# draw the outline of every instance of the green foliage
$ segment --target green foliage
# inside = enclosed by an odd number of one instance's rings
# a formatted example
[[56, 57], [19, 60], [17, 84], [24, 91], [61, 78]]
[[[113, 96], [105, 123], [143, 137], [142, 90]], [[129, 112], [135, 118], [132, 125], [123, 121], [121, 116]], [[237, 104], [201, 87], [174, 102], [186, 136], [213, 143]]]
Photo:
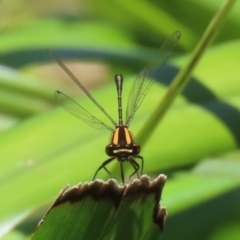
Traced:
[[[177, 67], [183, 68], [189, 59], [189, 53], [202, 35], [210, 20], [220, 7], [219, 1], [137, 1], [131, 5], [119, 1], [100, 1], [85, 1], [84, 9], [76, 2], [72, 1], [65, 6], [56, 6], [51, 2], [52, 13], [39, 11], [39, 5], [29, 6], [26, 10], [10, 1], [2, 7], [4, 20], [1, 25], [0, 54], [0, 151], [0, 214], [0, 233], [3, 239], [27, 239], [46, 210], [35, 211], [42, 206], [49, 205], [65, 183], [73, 184], [91, 180], [95, 170], [107, 157], [103, 151], [109, 140], [109, 133], [92, 129], [56, 106], [53, 95], [54, 90], [58, 89], [76, 97], [76, 91], [72, 91], [70, 87], [56, 80], [65, 74], [54, 67], [50, 76], [43, 75], [39, 68], [53, 62], [46, 49], [50, 48], [63, 60], [78, 60], [97, 63], [108, 69], [103, 73], [99, 72], [108, 82], [91, 93], [111, 115], [116, 119], [116, 93], [112, 81], [114, 74], [120, 71], [125, 75], [124, 92], [125, 100], [137, 70], [148, 63], [156, 51], [151, 49], [160, 46], [171, 32], [179, 29], [183, 34], [171, 62]], [[193, 73], [191, 81], [174, 103], [141, 152], [145, 160], [144, 172], [154, 176], [160, 173], [168, 174], [168, 180], [163, 192], [161, 205], [166, 206], [169, 214], [163, 239], [235, 239], [239, 234], [239, 197], [240, 125], [239, 45], [240, 5], [238, 0], [215, 42], [206, 52]], [[176, 69], [166, 66], [161, 76], [160, 84], [154, 84], [137, 113], [130, 128], [135, 136], [142, 127], [152, 128], [144, 124], [165, 93], [171, 77], [175, 75]], [[78, 101], [101, 119], [101, 116], [85, 96]], [[119, 178], [119, 167], [116, 161], [112, 166], [114, 177]], [[99, 174], [100, 178], [108, 179], [104, 171]], [[81, 82], [87, 76], [80, 75]], [[16, 8], [20, 10], [16, 16]], [[87, 75], [95, 75], [91, 71]], [[12, 230], [6, 235], [7, 229]], [[126, 168], [126, 174], [131, 173]]]
[[164, 220], [166, 216], [166, 212], [165, 208], [158, 207], [162, 189], [166, 180], [166, 176], [162, 174], [151, 182], [149, 182], [149, 178], [145, 175], [129, 184], [125, 185], [119, 185], [116, 181], [112, 179], [106, 182], [101, 181], [87, 182], [83, 184], [79, 184], [69, 189], [64, 189], [46, 214], [31, 238], [33, 240], [46, 239], [101, 239], [105, 240], [112, 239], [146, 239], [153, 240], [160, 237], [162, 233]]

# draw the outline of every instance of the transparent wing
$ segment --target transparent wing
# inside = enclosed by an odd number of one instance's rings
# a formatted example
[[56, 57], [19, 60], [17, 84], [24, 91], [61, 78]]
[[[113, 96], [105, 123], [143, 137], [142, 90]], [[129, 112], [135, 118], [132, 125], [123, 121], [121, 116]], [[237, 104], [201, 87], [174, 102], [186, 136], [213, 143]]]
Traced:
[[[93, 97], [81, 83], [73, 74], [65, 65], [57, 56], [55, 56], [53, 52], [52, 52], [48, 49], [49, 52], [51, 56], [55, 59], [58, 64], [67, 74], [79, 87], [91, 100], [101, 111], [115, 126], [116, 124], [116, 123], [112, 118], [105, 110]], [[73, 102], [79, 106], [87, 112], [87, 111], [75, 102], [72, 99], [72, 103]], [[62, 98], [64, 98], [63, 96], [67, 97], [69, 99], [71, 99], [64, 94], [62, 93]], [[88, 113], [89, 114], [91, 115], [92, 114]], [[101, 122], [100, 120], [99, 122]]]
[[[135, 80], [131, 89], [129, 95], [126, 113], [126, 125], [129, 126], [132, 119], [135, 113], [139, 107], [147, 93], [153, 83], [154, 79], [154, 77], [150, 77], [150, 75], [148, 75], [149, 70], [147, 69], [143, 69]], [[180, 38], [181, 34], [178, 30], [174, 32], [170, 36], [164, 43], [160, 49], [158, 61], [157, 60], [158, 65], [156, 74], [167, 60], [177, 44]]]
[[109, 126], [104, 123], [98, 119], [90, 113], [80, 105], [72, 99], [65, 94], [59, 91], [55, 91], [55, 97], [58, 102], [62, 107], [73, 115], [80, 119], [84, 122], [93, 127], [96, 129], [102, 130], [103, 129], [107, 129], [111, 131], [113, 131], [113, 129]]

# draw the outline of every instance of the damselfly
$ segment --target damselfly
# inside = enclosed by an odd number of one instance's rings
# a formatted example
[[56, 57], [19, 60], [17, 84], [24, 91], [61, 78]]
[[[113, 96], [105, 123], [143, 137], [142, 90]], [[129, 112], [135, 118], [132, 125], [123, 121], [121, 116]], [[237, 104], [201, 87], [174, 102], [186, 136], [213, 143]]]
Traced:
[[[120, 73], [115, 75], [115, 82], [117, 90], [118, 104], [118, 124], [93, 97], [81, 83], [64, 64], [63, 62], [50, 51], [49, 51], [53, 58], [54, 57], [59, 65], [80, 88], [112, 123], [114, 128], [103, 122], [94, 116], [86, 109], [62, 92], [58, 91], [55, 92], [55, 96], [58, 101], [66, 110], [94, 128], [101, 129], [106, 129], [112, 131], [112, 136], [110, 144], [107, 145], [105, 149], [106, 153], [110, 158], [104, 161], [97, 169], [94, 175], [93, 180], [101, 169], [105, 169], [107, 173], [111, 176], [110, 171], [105, 167], [111, 162], [116, 159], [119, 161], [122, 182], [124, 183], [124, 179], [123, 162], [126, 161], [132, 165], [134, 172], [130, 175], [130, 179], [136, 173], [139, 179], [139, 171], [140, 167], [136, 160], [137, 159], [141, 159], [141, 175], [143, 170], [144, 161], [143, 157], [139, 155], [141, 149], [139, 144], [135, 143], [129, 130], [128, 129], [132, 119], [133, 119], [135, 113], [139, 107], [154, 81], [154, 77], [148, 75], [149, 69], [144, 69], [135, 80], [129, 94], [126, 112], [126, 118], [123, 123], [122, 104], [122, 93], [123, 77]], [[159, 70], [172, 52], [180, 38], [181, 33], [177, 31], [172, 34], [162, 46], [160, 50], [157, 71]]]

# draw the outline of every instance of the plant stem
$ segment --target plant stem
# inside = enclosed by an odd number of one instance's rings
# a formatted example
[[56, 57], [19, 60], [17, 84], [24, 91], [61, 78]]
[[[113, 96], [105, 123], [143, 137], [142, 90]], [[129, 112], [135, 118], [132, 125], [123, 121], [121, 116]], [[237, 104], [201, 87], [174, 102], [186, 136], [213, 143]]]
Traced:
[[213, 40], [222, 27], [223, 23], [234, 4], [236, 0], [226, 0], [222, 6], [213, 18], [199, 42], [193, 52], [191, 57], [189, 61], [186, 65], [177, 75], [169, 87], [169, 88], [162, 100], [158, 105], [152, 115], [144, 126], [141, 130], [137, 138], [137, 142], [139, 142], [143, 146], [147, 141], [150, 137], [154, 130], [162, 119], [169, 108], [177, 96], [183, 89], [190, 79], [190, 76], [194, 68], [197, 64], [207, 47]]

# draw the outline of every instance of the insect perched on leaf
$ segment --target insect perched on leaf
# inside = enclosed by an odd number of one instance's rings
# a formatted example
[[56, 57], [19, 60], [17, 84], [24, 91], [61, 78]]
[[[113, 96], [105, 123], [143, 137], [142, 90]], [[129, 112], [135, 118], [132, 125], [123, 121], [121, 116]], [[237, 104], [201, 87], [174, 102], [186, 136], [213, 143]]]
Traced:
[[[136, 160], [137, 159], [141, 160], [141, 175], [143, 170], [144, 161], [143, 157], [139, 155], [141, 149], [139, 144], [135, 143], [129, 130], [128, 129], [132, 119], [133, 119], [135, 113], [139, 107], [151, 86], [153, 84], [154, 78], [148, 76], [148, 69], [144, 69], [135, 80], [129, 94], [126, 112], [126, 118], [123, 122], [122, 105], [122, 95], [123, 77], [120, 73], [115, 75], [115, 82], [117, 90], [118, 104], [118, 124], [93, 97], [67, 67], [63, 64], [61, 60], [50, 51], [49, 51], [53, 58], [55, 58], [58, 64], [91, 100], [112, 123], [114, 128], [106, 124], [97, 118], [75, 101], [60, 91], [55, 91], [55, 96], [57, 100], [66, 110], [94, 128], [101, 129], [106, 129], [112, 131], [112, 136], [110, 144], [107, 145], [105, 149], [106, 153], [110, 158], [106, 160], [99, 166], [94, 175], [93, 180], [94, 180], [98, 172], [103, 168], [111, 175], [109, 171], [106, 167], [109, 163], [116, 159], [119, 161], [122, 182], [124, 183], [124, 179], [123, 162], [126, 161], [132, 165], [134, 172], [130, 175], [130, 179], [135, 173], [139, 178], [139, 171], [140, 167]], [[170, 36], [160, 49], [157, 72], [159, 70], [172, 52], [181, 36], [180, 32], [176, 31]]]

